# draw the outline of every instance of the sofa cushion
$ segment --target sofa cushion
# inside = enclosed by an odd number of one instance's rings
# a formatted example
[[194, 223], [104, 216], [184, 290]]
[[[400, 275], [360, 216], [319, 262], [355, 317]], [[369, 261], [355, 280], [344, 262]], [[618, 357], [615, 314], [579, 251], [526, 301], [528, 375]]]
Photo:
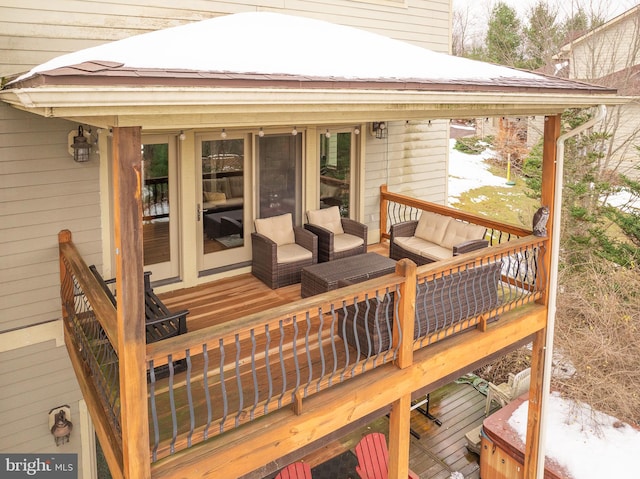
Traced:
[[448, 225], [453, 221], [450, 217], [427, 211], [422, 211], [421, 215], [418, 221], [414, 235], [417, 237], [438, 245], [442, 244], [443, 239]]
[[277, 246], [277, 263], [282, 264], [289, 263], [306, 260], [311, 260], [313, 255], [311, 251], [295, 243], [290, 243]]
[[342, 225], [342, 222], [339, 209], [336, 205], [332, 207], [318, 210], [311, 210], [307, 212], [307, 216], [309, 223], [325, 228], [335, 234], [343, 234], [344, 232]]
[[229, 190], [232, 198], [243, 198], [244, 176], [233, 176], [228, 178]]
[[445, 248], [436, 244], [414, 236], [410, 237], [396, 237], [394, 240], [400, 247], [414, 254], [419, 255], [434, 261], [451, 258], [453, 257], [453, 252], [452, 248]]
[[451, 249], [453, 246], [472, 240], [479, 239], [483, 239], [486, 229], [484, 226], [474, 225], [455, 220], [452, 220], [448, 225], [446, 231], [442, 240], [439, 244], [444, 247]]
[[209, 202], [214, 204], [220, 204], [226, 202], [226, 197], [225, 193], [219, 192], [215, 192], [205, 191], [203, 193], [205, 197], [206, 202]]
[[295, 243], [295, 236], [293, 228], [292, 217], [291, 213], [287, 213], [282, 215], [267, 218], [255, 219], [255, 226], [256, 232], [265, 236], [275, 242], [279, 247], [282, 245]]

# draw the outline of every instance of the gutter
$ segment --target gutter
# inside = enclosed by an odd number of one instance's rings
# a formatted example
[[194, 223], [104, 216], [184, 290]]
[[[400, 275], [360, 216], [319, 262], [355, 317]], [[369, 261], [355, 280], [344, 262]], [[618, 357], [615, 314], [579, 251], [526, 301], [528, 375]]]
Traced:
[[544, 479], [546, 424], [545, 409], [547, 405], [550, 389], [553, 355], [553, 344], [555, 323], [557, 296], [558, 269], [559, 263], [562, 197], [563, 173], [565, 145], [566, 140], [577, 135], [605, 118], [607, 110], [605, 105], [599, 105], [595, 116], [590, 120], [557, 138], [556, 166], [555, 185], [556, 193], [553, 206], [554, 218], [554, 226], [552, 233], [551, 265], [550, 284], [549, 296], [545, 353], [541, 406], [541, 416], [540, 437], [538, 449], [537, 479]]

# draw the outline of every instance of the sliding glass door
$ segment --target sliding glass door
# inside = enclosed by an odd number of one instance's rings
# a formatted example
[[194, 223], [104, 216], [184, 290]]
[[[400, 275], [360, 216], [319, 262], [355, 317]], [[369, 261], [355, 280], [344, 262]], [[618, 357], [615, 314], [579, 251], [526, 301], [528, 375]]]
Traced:
[[257, 190], [258, 206], [257, 217], [262, 218], [275, 216], [291, 212], [294, 223], [301, 224], [302, 220], [301, 191], [303, 134], [272, 134], [256, 137], [257, 163]]

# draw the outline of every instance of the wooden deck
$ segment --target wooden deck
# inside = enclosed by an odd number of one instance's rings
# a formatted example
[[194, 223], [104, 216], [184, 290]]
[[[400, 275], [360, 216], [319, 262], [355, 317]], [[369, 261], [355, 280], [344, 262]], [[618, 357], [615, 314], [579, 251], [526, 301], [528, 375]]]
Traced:
[[[422, 478], [448, 478], [452, 471], [460, 471], [466, 478], [475, 479], [479, 478], [478, 458], [466, 449], [465, 433], [482, 423], [485, 396], [469, 385], [452, 383], [437, 390], [431, 396], [430, 412], [443, 422], [440, 428], [418, 411], [412, 411], [412, 427], [419, 435], [421, 439], [411, 438], [411, 449], [410, 468]], [[192, 331], [233, 320], [249, 314], [285, 304], [300, 299], [300, 284], [272, 290], [248, 273], [194, 287], [179, 290], [159, 295], [170, 310], [189, 309], [190, 313], [187, 317], [188, 329]], [[304, 459], [314, 467], [348, 450], [353, 450], [359, 439], [366, 431], [377, 430], [388, 434], [388, 419], [385, 415], [322, 447]], [[383, 245], [373, 245], [368, 250], [387, 255], [389, 250]], [[245, 477], [254, 479], [260, 477], [259, 473]]]

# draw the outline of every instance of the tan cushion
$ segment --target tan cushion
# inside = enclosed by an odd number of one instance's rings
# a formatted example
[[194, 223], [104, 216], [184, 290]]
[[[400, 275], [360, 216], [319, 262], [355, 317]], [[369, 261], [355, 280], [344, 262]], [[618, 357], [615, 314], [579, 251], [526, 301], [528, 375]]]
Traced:
[[446, 248], [413, 236], [414, 237], [398, 237], [394, 238], [394, 242], [396, 243], [404, 249], [414, 254], [422, 256], [431, 260], [436, 261], [453, 257], [452, 249]]
[[277, 246], [277, 263], [281, 264], [313, 259], [312, 258], [312, 252], [299, 245], [294, 243], [286, 244]]
[[215, 203], [213, 204], [219, 203], [223, 203], [226, 201], [226, 197], [225, 193], [219, 192], [214, 192], [204, 191], [205, 201]]
[[334, 236], [334, 252], [340, 252], [345, 251], [362, 246], [364, 242], [362, 238], [353, 235], [347, 234], [338, 234]]
[[452, 220], [450, 217], [427, 211], [422, 211], [414, 235], [417, 237], [436, 244], [441, 244], [448, 226]]
[[307, 212], [307, 216], [309, 223], [323, 227], [335, 234], [343, 234], [344, 232], [342, 225], [339, 208], [334, 206], [329, 208], [317, 210], [312, 210]]
[[452, 220], [447, 227], [444, 237], [440, 243], [440, 245], [446, 248], [453, 248], [453, 246], [472, 240], [479, 239], [483, 239], [486, 229], [484, 226], [467, 224], [456, 220]]
[[233, 176], [228, 178], [230, 196], [234, 198], [239, 198], [243, 197], [244, 177], [242, 176]]
[[224, 193], [227, 198], [231, 196], [230, 191], [228, 177], [224, 177], [222, 178], [217, 178], [203, 179], [203, 192], [217, 192]]
[[275, 242], [279, 246], [287, 244], [295, 243], [295, 235], [293, 229], [292, 216], [290, 212], [282, 215], [266, 218], [256, 219], [255, 224], [256, 232], [265, 236]]

